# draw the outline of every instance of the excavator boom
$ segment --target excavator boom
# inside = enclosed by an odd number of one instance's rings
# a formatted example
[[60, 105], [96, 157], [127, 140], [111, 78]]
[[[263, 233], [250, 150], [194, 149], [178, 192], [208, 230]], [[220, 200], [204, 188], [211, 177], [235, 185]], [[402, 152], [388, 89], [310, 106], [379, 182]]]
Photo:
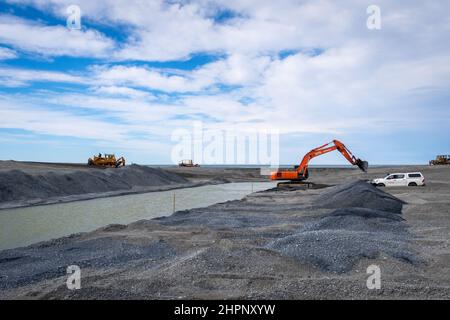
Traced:
[[343, 143], [338, 140], [334, 140], [331, 142], [323, 145], [312, 150], [305, 155], [302, 160], [299, 166], [292, 170], [279, 170], [271, 173], [271, 180], [283, 180], [300, 181], [308, 179], [308, 165], [310, 160], [316, 157], [329, 152], [336, 150], [340, 152], [351, 164], [359, 167], [362, 171], [366, 172], [368, 168], [368, 162], [355, 157], [350, 151]]

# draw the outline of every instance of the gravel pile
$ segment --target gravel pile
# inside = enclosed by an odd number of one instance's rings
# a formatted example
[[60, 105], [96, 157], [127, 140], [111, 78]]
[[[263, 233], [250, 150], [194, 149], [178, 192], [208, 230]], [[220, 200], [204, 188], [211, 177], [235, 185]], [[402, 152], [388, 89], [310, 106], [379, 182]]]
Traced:
[[372, 232], [330, 229], [328, 230], [305, 231], [283, 238], [272, 243], [267, 247], [276, 250], [286, 256], [294, 257], [301, 262], [313, 265], [321, 270], [339, 273], [347, 272], [351, 270], [357, 261], [363, 258], [376, 259], [382, 252], [395, 258], [414, 264], [418, 261], [414, 253], [409, 250], [407, 246], [407, 240], [404, 234], [398, 235], [391, 232]]
[[371, 209], [365, 208], [357, 208], [349, 208], [339, 209], [335, 210], [330, 213], [323, 216], [324, 218], [329, 217], [352, 216], [354, 217], [357, 216], [364, 218], [384, 218], [389, 220], [398, 221], [404, 221], [400, 214], [392, 214], [392, 212]]
[[81, 194], [92, 193], [96, 193], [130, 189], [135, 186], [161, 186], [173, 184], [181, 184], [189, 182], [186, 179], [174, 173], [168, 172], [161, 169], [135, 165], [119, 168], [98, 169], [84, 170], [80, 170], [65, 172], [48, 172], [41, 174], [29, 174], [19, 170], [6, 171], [0, 172], [0, 202], [17, 200], [44, 199], [55, 197]]
[[[271, 226], [277, 223], [298, 223], [308, 219], [303, 217], [292, 217], [285, 213], [291, 210], [298, 210], [298, 207], [288, 204], [279, 204], [275, 207], [265, 207], [239, 200], [233, 200], [202, 208], [197, 208], [186, 210], [178, 211], [171, 215], [153, 219], [162, 225], [169, 226], [202, 226], [214, 229], [225, 229], [248, 228]], [[255, 214], [256, 211], [260, 214]]]
[[333, 188], [319, 197], [315, 203], [324, 207], [339, 208], [305, 224], [298, 232], [280, 239], [270, 242], [267, 247], [277, 251], [286, 256], [293, 257], [304, 263], [310, 264], [322, 270], [340, 273], [350, 271], [357, 262], [363, 258], [375, 259], [383, 253], [392, 257], [414, 264], [420, 261], [409, 248], [408, 243], [411, 238], [403, 219], [400, 215], [403, 202], [398, 199], [379, 190], [367, 183], [360, 181]]
[[77, 265], [81, 268], [104, 268], [119, 267], [134, 262], [145, 260], [148, 267], [175, 256], [177, 251], [167, 243], [161, 240], [145, 245], [138, 245], [122, 239], [106, 237], [97, 239], [81, 240], [73, 241], [73, 237], [67, 237], [23, 248], [0, 251], [0, 289], [2, 290], [42, 280], [61, 276], [66, 274], [66, 267], [70, 265]]
[[331, 188], [316, 199], [315, 203], [317, 207], [330, 208], [350, 208], [354, 207], [367, 208], [394, 213], [401, 213], [403, 201], [387, 193], [364, 181], [356, 181]]

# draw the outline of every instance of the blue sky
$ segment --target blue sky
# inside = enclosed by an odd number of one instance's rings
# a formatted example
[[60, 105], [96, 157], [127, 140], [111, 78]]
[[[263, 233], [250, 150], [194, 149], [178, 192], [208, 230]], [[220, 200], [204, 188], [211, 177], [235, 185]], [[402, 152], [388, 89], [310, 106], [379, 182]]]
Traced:
[[[152, 164], [172, 163], [173, 135], [178, 129], [191, 130], [195, 121], [202, 123], [205, 130], [220, 131], [235, 129], [239, 132], [264, 132], [268, 130], [279, 133], [279, 159], [282, 164], [296, 164], [305, 152], [336, 138], [344, 142], [358, 156], [376, 164], [426, 163], [437, 154], [450, 154], [450, 35], [450, 17], [442, 13], [450, 10], [448, 1], [394, 3], [387, 1], [377, 1], [381, 11], [381, 30], [369, 30], [366, 25], [368, 1], [310, 1], [284, 0], [275, 2], [263, 0], [123, 1], [7, 0], [0, 3], [0, 159], [85, 162], [90, 155], [102, 152], [124, 155], [130, 162]], [[68, 5], [77, 5], [81, 10], [81, 30], [71, 30], [66, 27]], [[314, 160], [314, 164], [346, 164], [340, 154], [329, 154]]]

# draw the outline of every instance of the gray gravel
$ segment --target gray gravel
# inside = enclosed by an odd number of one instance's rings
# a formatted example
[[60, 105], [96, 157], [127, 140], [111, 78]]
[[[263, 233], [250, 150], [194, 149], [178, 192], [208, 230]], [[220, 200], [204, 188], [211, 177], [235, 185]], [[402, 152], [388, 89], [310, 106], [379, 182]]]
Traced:
[[[232, 201], [204, 208], [179, 212], [170, 217], [153, 220], [141, 220], [125, 226], [113, 225], [88, 233], [55, 240], [37, 245], [0, 252], [0, 299], [192, 299], [450, 299], [449, 213], [449, 184], [440, 181], [449, 181], [450, 168], [425, 167], [420, 169], [427, 176], [428, 186], [423, 188], [383, 188], [408, 203], [399, 215], [400, 201], [361, 181], [341, 188], [314, 190], [280, 190], [253, 194], [240, 201]], [[82, 266], [82, 290], [68, 290], [65, 283], [67, 276], [64, 268], [73, 263]], [[370, 291], [366, 285], [367, 276], [365, 269], [373, 263], [382, 268], [382, 289]], [[317, 176], [325, 183], [338, 183], [351, 174], [355, 179], [361, 173], [348, 170]], [[335, 194], [337, 189], [345, 193], [349, 189], [355, 191], [349, 196], [363, 199], [341, 199]], [[320, 197], [325, 200], [334, 198], [336, 208], [321, 207]], [[375, 168], [371, 175], [376, 176], [392, 170], [410, 171], [410, 169], [396, 169]]]
[[414, 264], [421, 260], [409, 248], [408, 244], [411, 238], [403, 218], [399, 215], [403, 202], [363, 181], [357, 181], [340, 186], [332, 188], [320, 196], [315, 202], [327, 207], [340, 208], [307, 223], [296, 233], [269, 243], [266, 247], [276, 250], [284, 255], [293, 257], [304, 263], [311, 264], [322, 270], [342, 273], [350, 271], [360, 258], [369, 258], [374, 259], [383, 253], [395, 258]]
[[148, 244], [137, 244], [118, 238], [107, 237], [87, 240], [79, 239], [75, 236], [58, 239], [24, 248], [0, 251], [0, 289], [3, 290], [60, 276], [65, 274], [68, 265], [77, 265], [81, 268], [97, 268], [120, 267], [133, 262], [145, 260], [148, 267], [176, 255], [176, 251], [164, 241], [154, 241]]
[[[153, 219], [166, 226], [181, 226], [185, 225], [196, 226], [203, 226], [215, 229], [251, 228], [269, 226], [274, 225], [275, 221], [280, 224], [285, 223], [299, 223], [310, 220], [305, 217], [289, 216], [287, 212], [297, 210], [301, 207], [290, 204], [280, 204], [275, 207], [270, 207], [240, 200], [223, 202], [203, 208], [197, 208], [188, 210], [178, 211], [170, 216]], [[261, 214], [255, 215], [254, 211]]]
[[49, 171], [36, 174], [32, 174], [19, 170], [0, 171], [0, 202], [35, 199], [45, 199], [53, 197], [59, 197], [72, 195], [104, 192], [130, 189], [136, 186], [165, 186], [173, 184], [179, 184], [188, 183], [188, 180], [174, 173], [169, 172], [159, 168], [152, 168], [144, 166], [132, 165], [119, 168], [98, 169], [94, 168], [82, 170], [66, 171]]
[[318, 230], [316, 231], [303, 231], [293, 235], [275, 241], [268, 246], [268, 248], [274, 249], [283, 254], [298, 259], [300, 262], [310, 264], [322, 270], [340, 273], [351, 271], [356, 262], [363, 258], [376, 259], [382, 252], [393, 257], [413, 264], [419, 261], [415, 254], [408, 250], [406, 241], [404, 237], [392, 233], [380, 232], [371, 232], [340, 230]]
[[315, 203], [318, 207], [331, 208], [345, 208], [358, 207], [367, 208], [395, 213], [401, 213], [404, 202], [366, 182], [358, 180], [358, 181], [348, 183], [330, 188], [319, 197], [316, 199]]
[[390, 212], [377, 210], [373, 209], [363, 208], [356, 207], [358, 208], [349, 208], [339, 209], [335, 210], [328, 214], [324, 215], [324, 217], [331, 216], [329, 217], [344, 216], [359, 216], [363, 218], [384, 218], [389, 220], [400, 221], [404, 221], [401, 215], [393, 214]]

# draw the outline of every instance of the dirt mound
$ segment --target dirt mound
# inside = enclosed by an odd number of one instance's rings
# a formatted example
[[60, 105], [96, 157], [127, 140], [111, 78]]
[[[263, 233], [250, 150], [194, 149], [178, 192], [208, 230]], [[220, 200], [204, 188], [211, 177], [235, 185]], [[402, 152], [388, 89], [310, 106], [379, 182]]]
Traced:
[[[134, 262], [145, 261], [148, 268], [176, 255], [176, 250], [164, 241], [158, 240], [148, 244], [139, 245], [127, 240], [107, 237], [95, 239], [83, 240], [73, 236], [69, 238], [63, 238], [19, 249], [0, 251], [0, 268], [3, 274], [9, 275], [0, 281], [0, 289], [13, 288], [27, 283], [31, 283], [46, 279], [60, 276], [66, 274], [66, 267], [74, 264], [82, 268], [94, 268], [119, 267]], [[59, 253], [55, 255], [55, 244]]]
[[304, 231], [281, 239], [271, 243], [268, 247], [281, 253], [286, 256], [294, 257], [303, 263], [311, 264], [320, 269], [326, 271], [341, 273], [350, 271], [358, 260], [365, 258], [376, 259], [382, 252], [393, 257], [413, 264], [418, 261], [414, 253], [408, 250], [404, 237], [390, 232], [358, 232], [338, 229], [339, 230], [333, 230]]
[[[202, 226], [214, 229], [231, 229], [268, 226], [274, 224], [272, 213], [269, 212], [264, 215], [249, 215], [248, 212], [257, 209], [252, 205], [239, 200], [233, 200], [202, 208], [197, 208], [175, 212], [175, 213], [169, 216], [155, 218], [154, 220], [159, 222], [161, 225], [172, 226], [184, 226], [188, 225], [195, 226]], [[284, 218], [280, 217], [278, 218], [281, 220]]]
[[323, 216], [324, 218], [328, 217], [349, 216], [359, 216], [363, 218], [382, 218], [395, 221], [405, 221], [400, 215], [389, 212], [371, 209], [363, 208], [346, 208], [344, 209], [337, 209], [330, 213]]
[[46, 199], [52, 197], [104, 192], [130, 189], [136, 186], [161, 186], [173, 184], [181, 184], [189, 182], [186, 179], [174, 173], [168, 172], [161, 169], [135, 165], [117, 168], [82, 170], [78, 170], [62, 172], [55, 172], [51, 171], [39, 174], [31, 174], [18, 170], [4, 171], [0, 173], [0, 202], [20, 200], [39, 199]]
[[266, 246], [284, 255], [295, 258], [304, 263], [311, 264], [322, 270], [340, 273], [350, 271], [357, 261], [363, 258], [373, 259], [385, 254], [397, 259], [414, 264], [421, 260], [410, 250], [409, 243], [411, 236], [403, 219], [400, 215], [403, 202], [398, 199], [379, 190], [365, 182], [359, 181], [332, 188], [317, 198], [315, 203], [326, 208], [339, 208], [305, 224], [298, 232], [271, 242]]
[[331, 188], [316, 199], [315, 203], [318, 207], [329, 208], [348, 208], [355, 207], [366, 208], [395, 213], [401, 213], [404, 202], [397, 198], [389, 194], [378, 189], [374, 186], [366, 182], [358, 180], [358, 181], [353, 182], [341, 185]]

